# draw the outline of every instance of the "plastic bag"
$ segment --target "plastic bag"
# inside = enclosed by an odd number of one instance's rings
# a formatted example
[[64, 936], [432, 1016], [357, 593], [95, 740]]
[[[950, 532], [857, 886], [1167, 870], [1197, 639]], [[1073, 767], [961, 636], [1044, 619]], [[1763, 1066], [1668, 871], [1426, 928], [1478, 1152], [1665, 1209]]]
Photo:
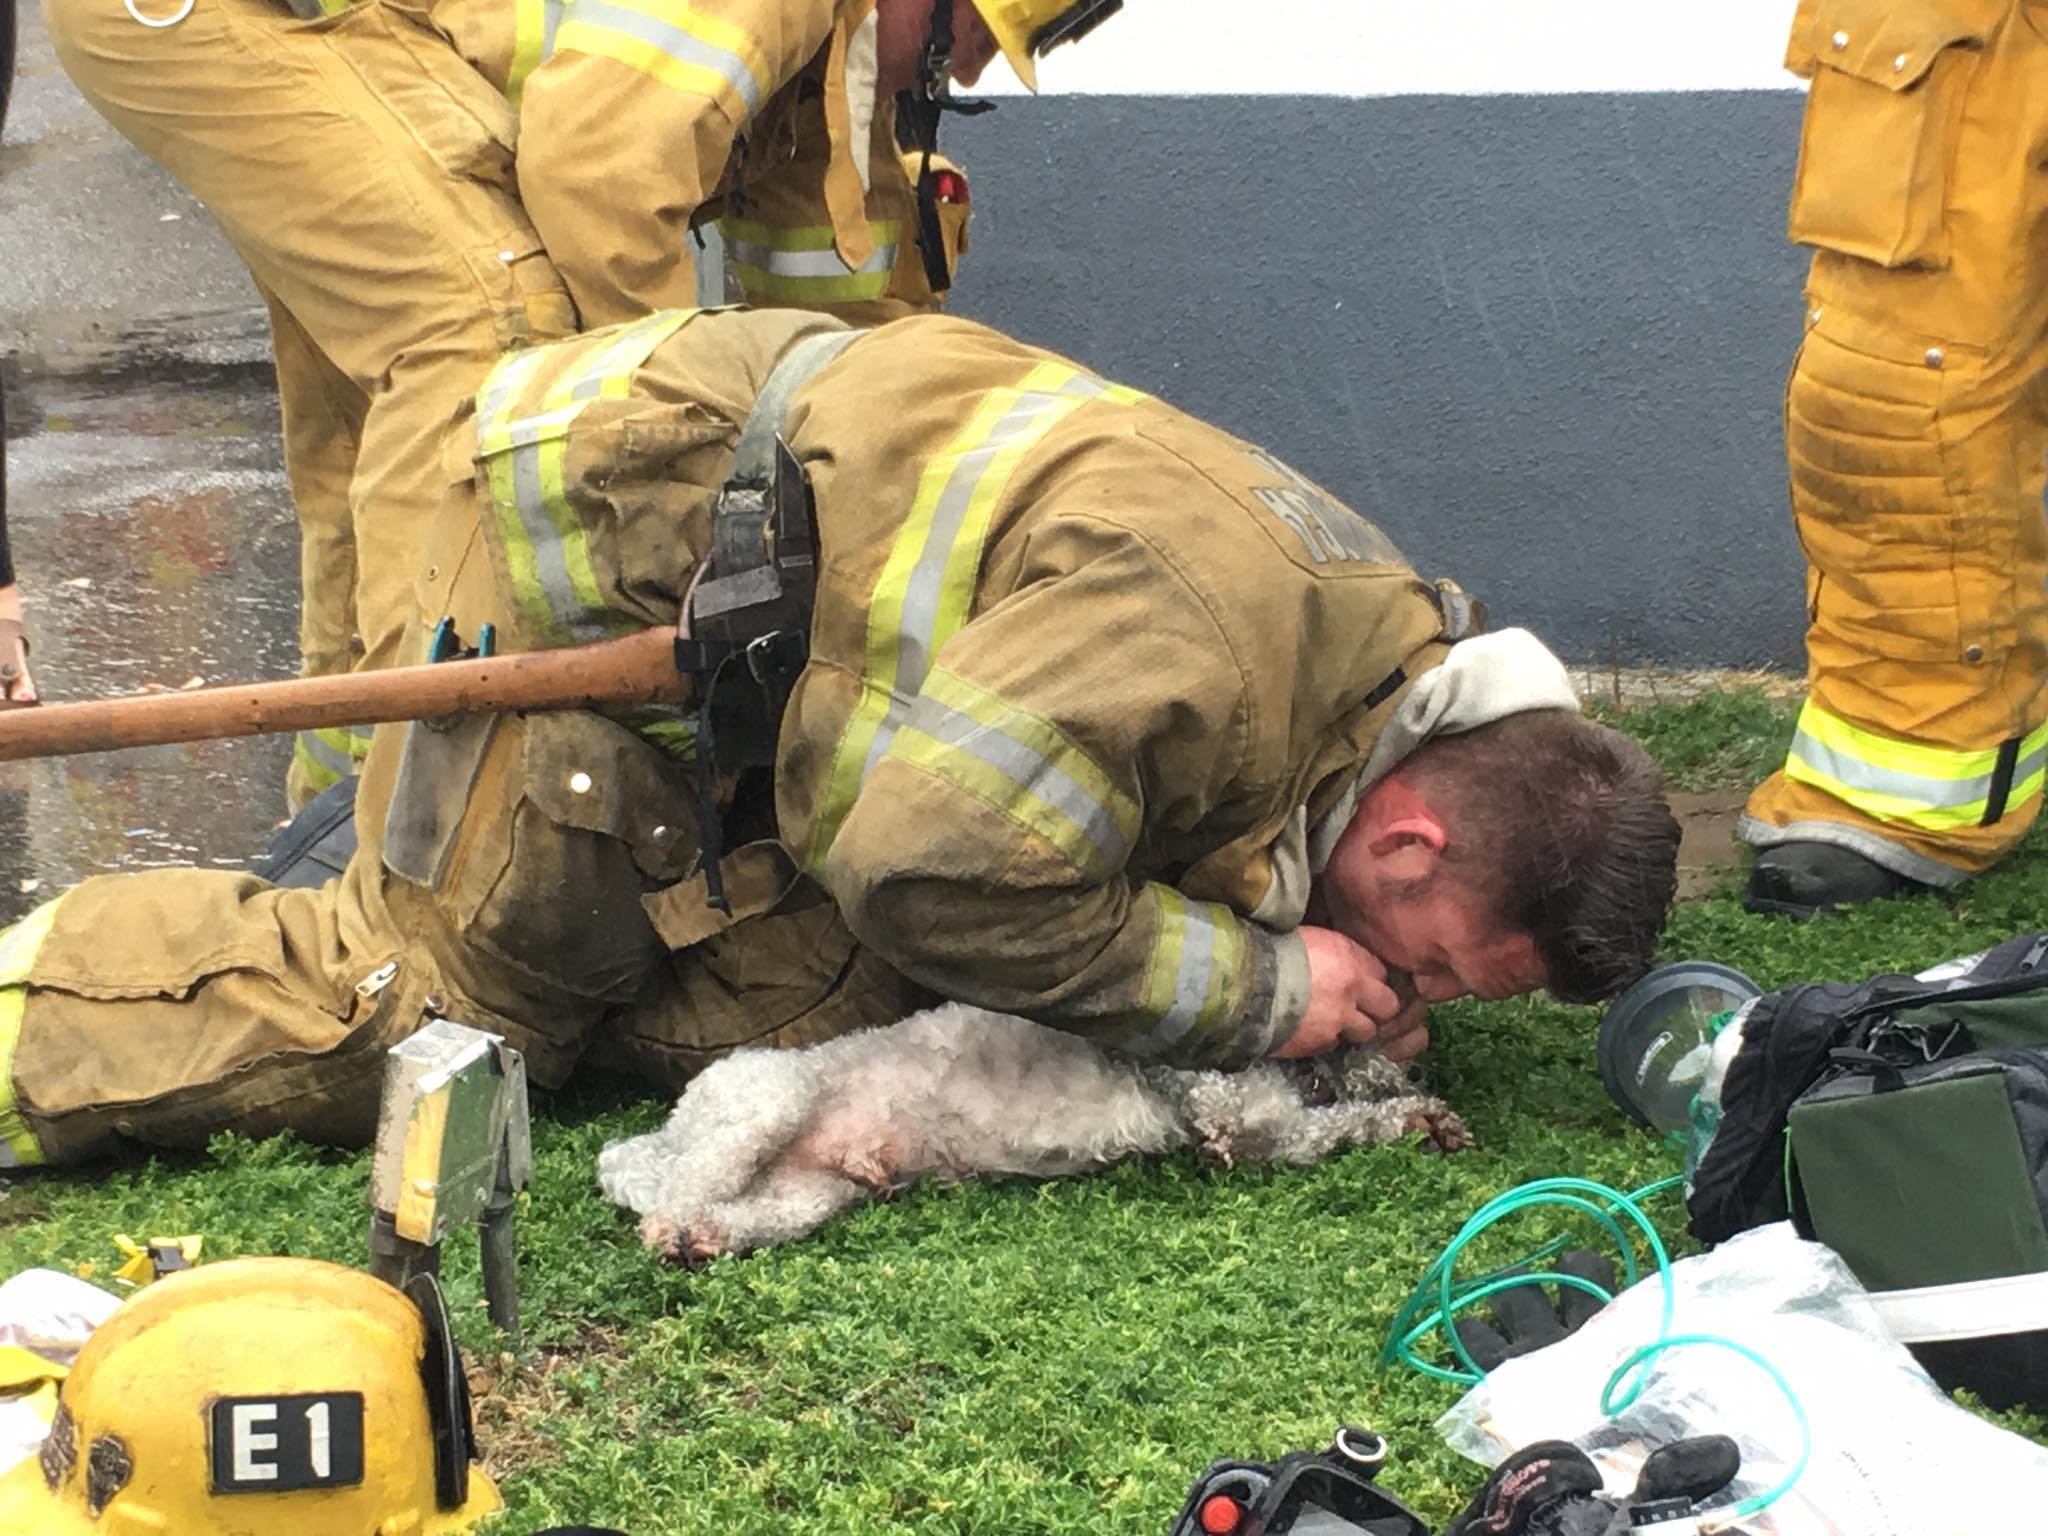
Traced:
[[[1721, 1335], [1756, 1352], [1786, 1378], [1812, 1431], [1811, 1459], [1788, 1493], [1732, 1529], [1784, 1536], [2004, 1536], [2020, 1511], [2048, 1497], [2048, 1452], [1955, 1406], [1884, 1330], [1864, 1291], [1832, 1249], [1799, 1239], [1787, 1222], [1746, 1231], [1708, 1254], [1679, 1261], [1671, 1271], [1676, 1300], [1668, 1333]], [[1802, 1442], [1798, 1415], [1766, 1370], [1731, 1349], [1709, 1345], [1675, 1346], [1650, 1360], [1642, 1393], [1610, 1420], [1599, 1410], [1603, 1386], [1632, 1351], [1658, 1337], [1664, 1289], [1654, 1274], [1626, 1291], [1568, 1339], [1501, 1365], [1437, 1422], [1452, 1448], [1490, 1467], [1520, 1446], [1551, 1437], [1576, 1442], [1601, 1466], [1611, 1492], [1626, 1492], [1648, 1450], [1688, 1435], [1719, 1433], [1735, 1437], [1743, 1452], [1743, 1475], [1720, 1501], [1728, 1504], [1768, 1492], [1793, 1471]]]
[[0, 1284], [0, 1346], [17, 1346], [62, 1365], [69, 1365], [95, 1329], [119, 1308], [122, 1299], [80, 1279], [49, 1269], [30, 1269], [16, 1274]]
[[[74, 1277], [46, 1269], [29, 1269], [0, 1282], [0, 1406], [0, 1473], [35, 1452], [43, 1441], [56, 1403], [55, 1385], [94, 1330], [121, 1306], [121, 1299]], [[47, 1363], [47, 1375], [39, 1367]]]

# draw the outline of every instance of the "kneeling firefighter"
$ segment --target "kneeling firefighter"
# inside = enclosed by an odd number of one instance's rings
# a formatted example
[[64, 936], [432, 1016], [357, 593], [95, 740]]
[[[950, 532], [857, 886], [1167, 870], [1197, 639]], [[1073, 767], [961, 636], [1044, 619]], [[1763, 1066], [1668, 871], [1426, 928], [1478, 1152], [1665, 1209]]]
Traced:
[[79, 1160], [131, 1141], [195, 1145], [220, 1128], [360, 1143], [374, 1122], [381, 1052], [432, 1013], [503, 1035], [544, 1087], [591, 1059], [673, 1092], [710, 1058], [744, 1044], [799, 1044], [898, 1016], [940, 995], [1028, 1016], [1151, 1060], [1214, 1066], [1368, 1040], [1413, 1055], [1428, 1002], [1536, 990], [1588, 1001], [1622, 988], [1645, 966], [1674, 887], [1677, 829], [1646, 753], [1582, 716], [1563, 665], [1526, 631], [1477, 636], [1477, 606], [1452, 584], [1422, 580], [1382, 532], [1272, 455], [1065, 359], [949, 316], [914, 316], [861, 332], [825, 315], [681, 310], [507, 357], [476, 396], [468, 498], [451, 498], [425, 559], [429, 604], [466, 637], [495, 624], [508, 651], [542, 652], [633, 631], [681, 651], [698, 703], [380, 725], [361, 789], [360, 847], [338, 880], [296, 890], [221, 871], [153, 870], [86, 881], [0, 936], [0, 1141], [19, 1162]]
[[[1121, 0], [422, 0], [44, 0], [52, 37], [67, 72], [105, 117], [209, 207], [268, 303], [283, 403], [287, 466], [303, 532], [301, 658], [309, 675], [392, 665], [415, 617], [419, 543], [446, 490], [439, 454], [452, 402], [470, 395], [504, 350], [698, 301], [690, 250], [697, 227], [714, 222], [749, 303], [822, 309], [868, 323], [939, 303], [966, 235], [965, 182], [930, 158], [951, 78], [970, 83], [1000, 48], [1029, 84], [1036, 52], [1088, 30]], [[293, 807], [355, 770], [367, 731], [302, 734], [289, 780]]]

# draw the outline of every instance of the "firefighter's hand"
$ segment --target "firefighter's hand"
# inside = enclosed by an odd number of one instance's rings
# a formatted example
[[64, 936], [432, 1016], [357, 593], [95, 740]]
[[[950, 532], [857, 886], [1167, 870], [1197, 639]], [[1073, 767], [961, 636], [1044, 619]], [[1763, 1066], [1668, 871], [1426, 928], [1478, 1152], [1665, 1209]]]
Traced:
[[28, 662], [28, 645], [22, 622], [22, 605], [18, 586], [10, 585], [0, 589], [0, 709], [39, 703], [39, 697]]
[[1311, 982], [1308, 1009], [1293, 1036], [1272, 1054], [1286, 1059], [1320, 1054], [1344, 1044], [1373, 1044], [1397, 1061], [1412, 1057], [1427, 1044], [1427, 1032], [1422, 1027], [1424, 1008], [1373, 954], [1336, 930], [1305, 924], [1297, 930], [1307, 948]]

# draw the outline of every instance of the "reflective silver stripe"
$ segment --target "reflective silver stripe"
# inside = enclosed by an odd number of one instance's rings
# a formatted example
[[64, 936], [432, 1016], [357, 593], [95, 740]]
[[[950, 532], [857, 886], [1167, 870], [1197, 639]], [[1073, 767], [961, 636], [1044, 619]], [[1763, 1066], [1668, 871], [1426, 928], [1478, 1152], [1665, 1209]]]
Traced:
[[[1800, 728], [1793, 738], [1790, 754], [1817, 771], [1849, 787], [1898, 798], [1928, 808], [1960, 808], [1987, 801], [1996, 774], [1989, 773], [1962, 779], [1931, 778], [1882, 767], [1832, 747]], [[2042, 754], [2036, 753], [2028, 758], [2038, 766]], [[2016, 785], [2026, 775], [2019, 772], [2014, 779]]]
[[773, 276], [794, 279], [828, 279], [886, 274], [894, 269], [897, 247], [894, 242], [877, 246], [872, 256], [857, 268], [847, 266], [834, 249], [810, 250], [785, 250], [728, 236], [728, 251], [736, 262], [757, 268]]
[[977, 487], [996, 459], [1065, 398], [1100, 396], [1108, 386], [1101, 380], [1082, 373], [1053, 390], [1024, 393], [991, 431], [986, 441], [962, 455], [938, 500], [926, 540], [908, 580], [896, 637], [897, 657], [895, 691], [868, 751], [862, 775], [864, 783], [891, 743], [929, 671], [937, 616], [952, 552]]
[[574, 20], [579, 24], [609, 29], [649, 45], [679, 64], [705, 69], [725, 79], [741, 97], [750, 115], [760, 107], [761, 89], [748, 65], [736, 55], [708, 42], [681, 27], [604, 0], [575, 0]]
[[1033, 796], [1059, 812], [1085, 835], [1104, 863], [1113, 869], [1121, 866], [1130, 848], [1113, 815], [1098, 799], [1042, 753], [992, 724], [985, 724], [926, 695], [919, 699], [908, 716], [909, 726], [966, 753], [995, 771], [1022, 793]]
[[530, 383], [539, 366], [542, 354], [537, 350], [509, 354], [494, 367], [477, 395], [477, 441], [482, 452], [491, 453], [501, 445], [494, 441], [506, 430], [509, 417], [518, 397]]
[[1184, 916], [1185, 926], [1180, 963], [1176, 977], [1173, 1003], [1153, 1035], [1166, 1044], [1178, 1042], [1194, 1028], [1204, 1007], [1210, 989], [1217, 935], [1216, 925], [1198, 909], [1190, 906]]
[[543, 13], [543, 35], [540, 57], [543, 61], [553, 54], [556, 35], [564, 16], [564, 0], [544, 0]]
[[2048, 770], [2048, 746], [2042, 746], [2018, 759], [2012, 779], [2012, 790], [2015, 800], [2020, 798], [2019, 789], [2029, 778]]
[[606, 631], [578, 594], [567, 565], [567, 545], [551, 517], [541, 479], [542, 444], [525, 443], [510, 449], [514, 494], [514, 504], [531, 549], [536, 577], [546, 602], [565, 632], [578, 639], [602, 638]]
[[575, 369], [545, 391], [540, 408], [514, 420], [511, 415], [520, 397], [532, 388], [540, 366], [550, 352], [582, 344], [565, 341], [514, 356], [494, 370], [479, 396], [478, 442], [482, 453], [493, 456], [509, 448], [559, 438], [588, 403], [602, 397], [607, 386], [620, 381], [644, 364], [651, 354], [696, 312], [672, 309], [655, 312], [621, 327], [601, 345], [586, 347], [575, 363]]
[[337, 781], [355, 773], [355, 759], [350, 751], [330, 743], [320, 731], [301, 731], [296, 738], [297, 752], [308, 765], [332, 776]]

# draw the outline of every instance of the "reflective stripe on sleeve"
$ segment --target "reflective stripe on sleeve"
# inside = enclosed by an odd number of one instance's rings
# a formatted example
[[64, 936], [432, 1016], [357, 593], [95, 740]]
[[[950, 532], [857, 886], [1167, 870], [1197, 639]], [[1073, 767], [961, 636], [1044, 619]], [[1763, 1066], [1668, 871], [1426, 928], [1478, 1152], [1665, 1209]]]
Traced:
[[504, 91], [506, 98], [514, 107], [518, 107], [525, 80], [538, 65], [553, 53], [557, 35], [565, 10], [564, 0], [515, 0], [515, 32], [514, 51]]
[[26, 979], [51, 928], [62, 900], [61, 896], [41, 906], [0, 936], [0, 1167], [42, 1164], [46, 1158], [21, 1116], [13, 1080], [13, 1067], [26, 1007]]
[[728, 216], [718, 221], [735, 272], [751, 299], [793, 303], [862, 301], [882, 298], [888, 290], [897, 256], [901, 225], [894, 221], [869, 221], [868, 229], [876, 250], [858, 269], [847, 266], [837, 253], [835, 233], [831, 226], [778, 227]]
[[1139, 1056], [1156, 1057], [1168, 1054], [1193, 1034], [1207, 1035], [1221, 1026], [1228, 1014], [1228, 991], [1242, 961], [1244, 938], [1239, 919], [1221, 904], [1190, 901], [1170, 887], [1155, 884], [1146, 888], [1157, 900], [1159, 919], [1146, 976], [1140, 1028], [1116, 1041], [1122, 1049]]
[[343, 727], [301, 731], [295, 738], [294, 754], [308, 787], [316, 793], [357, 772], [360, 762], [367, 754], [373, 731], [372, 727], [350, 728]]
[[1139, 810], [1098, 765], [1052, 722], [1005, 705], [1001, 699], [936, 666], [889, 750], [889, 755], [921, 768], [962, 789], [1052, 845], [1070, 864], [1099, 881], [1122, 869], [1139, 829]]
[[970, 611], [985, 541], [997, 505], [1023, 457], [1055, 424], [1092, 400], [1128, 404], [1143, 398], [1137, 391], [1107, 383], [1064, 363], [1037, 364], [1019, 385], [990, 389], [953, 440], [926, 463], [917, 492], [870, 598], [863, 692], [838, 745], [808, 853], [810, 868], [821, 873], [832, 844], [865, 779], [890, 746], [925, 683], [938, 648], [965, 623]]
[[[1899, 740], [1851, 724], [1808, 701], [1802, 711], [1785, 766], [1786, 777], [1812, 785], [1875, 819], [1936, 832], [1983, 824], [1995, 785], [2000, 749], [1952, 750]], [[2003, 808], [2007, 814], [2041, 795], [2048, 762], [2048, 723], [2022, 739]]]
[[751, 117], [771, 87], [758, 44], [742, 29], [679, 0], [567, 0], [552, 51], [572, 51], [614, 59], [675, 90], [719, 101], [737, 121]]
[[[497, 528], [513, 590], [528, 619], [551, 645], [567, 645], [610, 636], [624, 621], [608, 608], [592, 562], [588, 530], [566, 497], [566, 438], [572, 422], [592, 400], [626, 397], [633, 373], [696, 312], [671, 309], [584, 340], [513, 355], [498, 365], [477, 394], [478, 440], [497, 518]], [[541, 394], [537, 409], [521, 415], [546, 371], [566, 357], [570, 363]]]

